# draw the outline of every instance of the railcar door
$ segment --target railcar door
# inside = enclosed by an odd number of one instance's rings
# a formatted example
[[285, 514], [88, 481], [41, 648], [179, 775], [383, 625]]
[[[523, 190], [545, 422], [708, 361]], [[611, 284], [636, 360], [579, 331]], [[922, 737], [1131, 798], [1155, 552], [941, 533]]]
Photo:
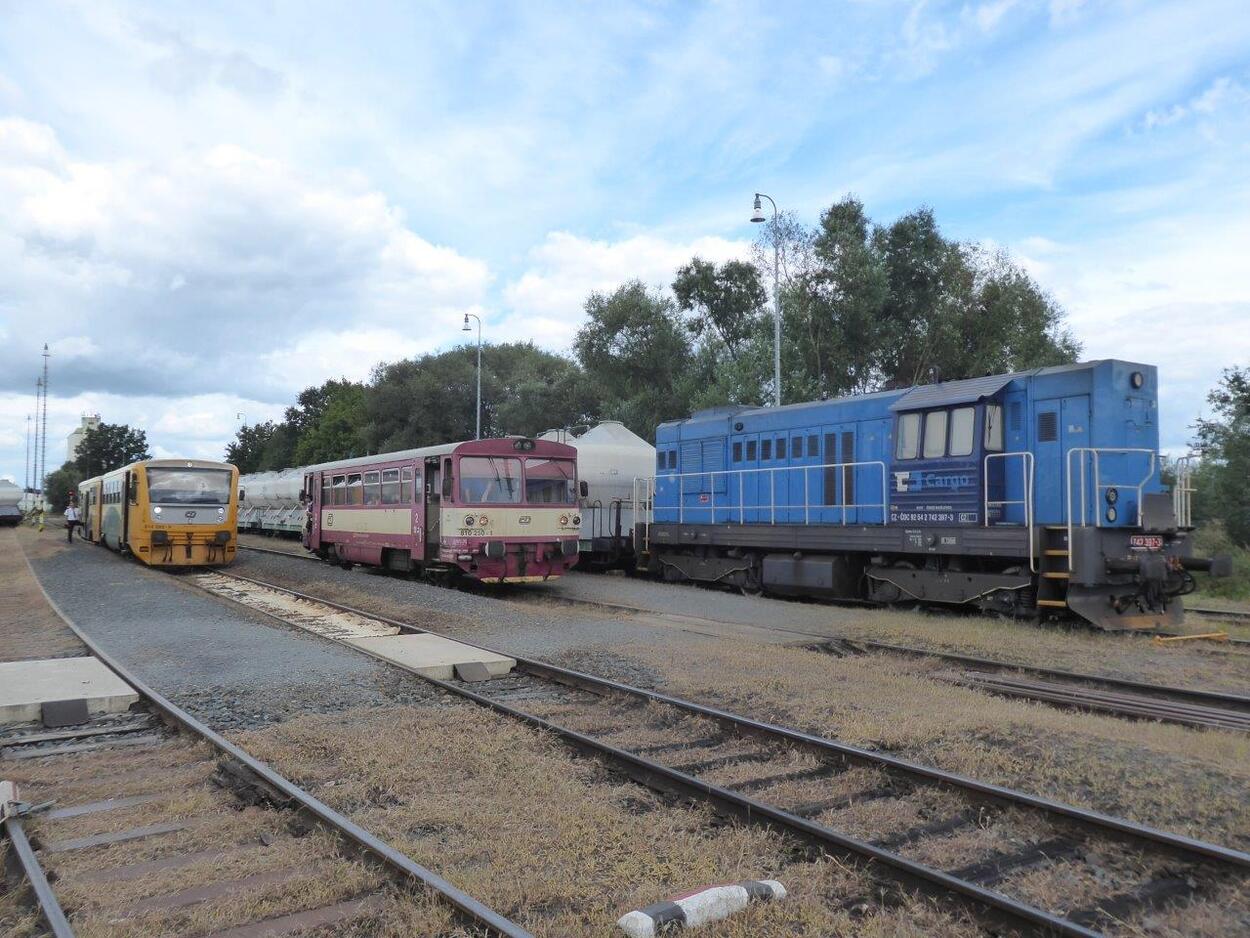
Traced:
[[430, 560], [437, 560], [441, 533], [441, 514], [443, 479], [443, 474], [439, 456], [426, 459], [425, 472], [424, 504], [425, 532], [424, 541], [425, 559]]
[[330, 494], [329, 479], [320, 471], [306, 474], [304, 487], [307, 498], [306, 502], [308, 515], [305, 521], [302, 539], [304, 546], [311, 550], [317, 549], [320, 543], [322, 507]]

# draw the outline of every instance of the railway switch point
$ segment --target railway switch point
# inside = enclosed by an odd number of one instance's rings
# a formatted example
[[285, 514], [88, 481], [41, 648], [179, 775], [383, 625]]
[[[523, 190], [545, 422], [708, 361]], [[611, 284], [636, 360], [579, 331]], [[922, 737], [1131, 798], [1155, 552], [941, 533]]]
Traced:
[[140, 698], [130, 686], [94, 657], [0, 662], [0, 725], [41, 720], [45, 703], [83, 699], [90, 714], [124, 713]]
[[397, 663], [425, 677], [441, 680], [452, 680], [458, 667], [478, 663], [486, 669], [491, 677], [499, 677], [508, 674], [516, 664], [515, 659], [467, 645], [429, 633], [361, 638], [347, 638], [347, 643], [377, 657]]

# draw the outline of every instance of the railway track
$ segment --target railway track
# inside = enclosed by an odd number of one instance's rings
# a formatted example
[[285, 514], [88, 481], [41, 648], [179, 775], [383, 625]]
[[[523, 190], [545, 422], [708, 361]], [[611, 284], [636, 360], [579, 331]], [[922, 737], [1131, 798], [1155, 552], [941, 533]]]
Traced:
[[[19, 775], [22, 789], [2, 796], [5, 830], [49, 930], [57, 938], [70, 938], [79, 919], [88, 930], [164, 936], [213, 932], [214, 938], [255, 938], [290, 934], [314, 928], [367, 931], [380, 920], [401, 918], [417, 892], [449, 904], [460, 923], [477, 933], [525, 938], [529, 933], [348, 819], [208, 727], [147, 686], [66, 619], [89, 650], [140, 694], [140, 711], [54, 732], [22, 732], [0, 737], [0, 776]], [[57, 894], [70, 896], [74, 915], [66, 916]]]
[[[840, 655], [874, 653], [948, 662], [961, 670], [938, 677], [1000, 695], [1050, 704], [1056, 707], [1094, 712], [1130, 719], [1153, 720], [1198, 728], [1250, 732], [1250, 696], [1133, 681], [1066, 670], [1035, 667], [1022, 664], [868, 640], [833, 638], [805, 630], [774, 625], [760, 627], [793, 635], [797, 642], [810, 641], [812, 650]], [[540, 599], [605, 611], [652, 615], [656, 612], [647, 608], [545, 596]], [[246, 548], [286, 556], [301, 556], [267, 548]]]
[[[988, 918], [1028, 932], [1080, 936], [1109, 933], [1144, 934], [1180, 927], [1186, 916], [1217, 916], [1234, 933], [1250, 923], [1244, 890], [1250, 871], [1250, 854], [1024, 793], [655, 692], [513, 655], [519, 663], [510, 676], [477, 683], [428, 679], [447, 691], [547, 731], [651, 788], [710, 803], [720, 813], [784, 830], [817, 850], [848, 859], [874, 872], [881, 881], [881, 895], [834, 898], [850, 905], [892, 901], [915, 890], [960, 902]], [[416, 633], [424, 629], [237, 574], [211, 574], [201, 579], [209, 591], [326, 635], [314, 620], [350, 615]], [[300, 615], [289, 620], [280, 610], [295, 601]]]

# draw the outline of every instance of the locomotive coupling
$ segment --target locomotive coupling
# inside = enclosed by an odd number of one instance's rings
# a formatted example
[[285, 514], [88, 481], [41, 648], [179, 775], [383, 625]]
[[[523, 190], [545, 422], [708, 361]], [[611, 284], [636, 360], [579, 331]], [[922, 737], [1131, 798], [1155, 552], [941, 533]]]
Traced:
[[1170, 557], [1154, 554], [1146, 554], [1139, 557], [1117, 558], [1107, 558], [1106, 565], [1108, 573], [1121, 574], [1137, 574], [1144, 580], [1162, 580], [1166, 575], [1169, 563], [1185, 570], [1205, 572], [1214, 577], [1223, 577], [1230, 576], [1232, 572], [1232, 558], [1227, 555], [1219, 555], [1208, 558], [1182, 557]]

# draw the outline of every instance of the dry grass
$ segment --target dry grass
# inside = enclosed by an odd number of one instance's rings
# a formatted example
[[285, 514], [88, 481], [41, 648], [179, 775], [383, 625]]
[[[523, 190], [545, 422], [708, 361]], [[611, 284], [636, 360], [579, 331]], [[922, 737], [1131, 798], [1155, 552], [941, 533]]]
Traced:
[[81, 545], [70, 546], [64, 541], [64, 532], [49, 528], [42, 535], [31, 528], [0, 529], [0, 661], [10, 661], [59, 657], [86, 653], [83, 645], [47, 603], [25, 559], [25, 553], [33, 557], [45, 556], [64, 550], [79, 549]]
[[971, 776], [1244, 848], [1250, 840], [1250, 741], [1241, 735], [1097, 716], [999, 697], [925, 678], [924, 663], [877, 657], [837, 659], [796, 648], [772, 648], [766, 656], [752, 643], [701, 644], [696, 653], [675, 660], [671, 652], [643, 644], [622, 649], [637, 664], [662, 674], [665, 691], [778, 724], [794, 726], [857, 745], [886, 751]]
[[615, 919], [626, 911], [701, 884], [774, 876], [785, 882], [793, 897], [775, 906], [760, 906], [738, 919], [707, 929], [708, 936], [835, 935], [953, 935], [976, 931], [949, 912], [914, 906], [857, 916], [839, 908], [842, 903], [873, 894], [874, 886], [861, 874], [827, 858], [809, 862], [789, 840], [759, 829], [716, 823], [705, 807], [668, 804], [642, 788], [607, 776], [596, 762], [574, 758], [555, 740], [476, 708], [456, 705], [442, 709], [414, 708], [357, 712], [340, 718], [308, 717], [244, 736], [243, 744], [310, 788], [314, 793], [481, 900], [542, 936], [611, 935]]

